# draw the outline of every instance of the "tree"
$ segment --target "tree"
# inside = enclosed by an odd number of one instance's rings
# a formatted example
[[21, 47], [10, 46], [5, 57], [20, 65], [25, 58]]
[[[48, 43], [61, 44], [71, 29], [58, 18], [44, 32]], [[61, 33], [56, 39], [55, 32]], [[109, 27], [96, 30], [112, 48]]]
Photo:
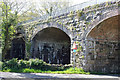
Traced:
[[69, 5], [69, 4], [68, 0], [56, 0], [58, 1], [52, 0], [46, 0], [42, 1], [44, 0], [40, 0], [36, 3], [39, 4], [40, 4], [40, 5], [36, 7], [36, 12], [39, 13], [40, 16], [46, 15], [50, 16], [55, 15], [57, 15], [57, 11], [61, 11], [60, 10], [68, 7]]
[[[64, 1], [60, 0], [54, 1], [52, 0], [48, 1], [46, 0], [42, 1], [44, 0], [40, 0], [36, 2], [32, 2], [33, 6], [31, 10], [25, 14], [23, 15], [26, 16], [33, 16], [28, 18], [31, 19], [33, 18], [33, 20], [27, 20], [22, 24], [26, 32], [25, 31], [26, 35], [26, 47], [27, 47], [31, 46], [27, 44], [30, 44], [32, 35], [33, 35], [35, 29], [34, 29], [37, 23], [40, 23], [36, 21], [38, 20], [39, 22], [39, 19], [43, 18], [44, 20], [44, 17], [42, 16], [46, 15], [44, 16], [48, 18], [45, 18], [46, 20], [51, 17], [53, 16], [51, 15], [56, 15], [58, 10], [60, 10], [69, 6], [69, 3], [65, 0]], [[28, 50], [27, 50], [28, 52], [30, 51]]]
[[[2, 41], [2, 52], [3, 56], [2, 57], [4, 61], [5, 55], [6, 55], [8, 50], [9, 50], [11, 46], [11, 42], [14, 37], [15, 37], [15, 32], [16, 34], [17, 28], [21, 27], [19, 28], [22, 28], [25, 32], [26, 30], [26, 35], [27, 33], [26, 37], [30, 37], [31, 35], [30, 33], [28, 34], [27, 32], [30, 32], [30, 29], [31, 30], [35, 27], [34, 25], [30, 26], [17, 26], [18, 23], [31, 19], [33, 19], [37, 17], [44, 16], [42, 15], [46, 14], [50, 16], [54, 15], [58, 12], [55, 11], [62, 9], [64, 6], [64, 8], [68, 6], [67, 4], [69, 3], [65, 2], [60, 2], [61, 1], [59, 0], [59, 2], [48, 2], [49, 1], [42, 2], [40, 5], [42, 6], [36, 6], [36, 3], [34, 2], [27, 1], [11, 0], [3, 0], [2, 2], [1, 0], [0, 8], [2, 11], [1, 17], [1, 21], [2, 37], [1, 35]], [[30, 39], [26, 40], [28, 39], [25, 40], [26, 44], [29, 44]]]
[[23, 20], [20, 19], [21, 15], [22, 15], [28, 12], [31, 8], [30, 7], [24, 10], [23, 8], [25, 5], [26, 4], [22, 5], [20, 5], [22, 4], [18, 5], [18, 2], [13, 2], [13, 0], [10, 1], [10, 0], [6, 1], [2, 1], [0, 4], [1, 14], [2, 12], [1, 17], [2, 15], [1, 20], [1, 26], [0, 26], [2, 31], [1, 32], [2, 46], [2, 60], [6, 59], [5, 58], [5, 56], [10, 49], [11, 45], [11, 43], [14, 37], [15, 37], [15, 32], [16, 34], [17, 28], [20, 27], [15, 25], [19, 24], [17, 23]]
[[5, 56], [6, 55], [8, 50], [9, 50], [11, 41], [12, 38], [13, 40], [13, 35], [15, 31], [14, 27], [16, 24], [16, 18], [17, 18], [16, 14], [12, 14], [10, 10], [10, 8], [7, 4], [7, 2], [6, 4], [5, 2], [1, 4], [2, 10], [2, 17], [3, 15], [2, 20], [1, 26], [2, 30], [1, 36], [2, 40], [2, 57], [3, 59], [1, 60], [4, 60]]
[[[68, 0], [58, 0], [56, 1], [52, 0], [48, 1], [50, 0], [46, 0], [42, 1], [44, 0], [40, 0], [38, 1], [33, 3], [33, 6], [35, 6], [31, 8], [34, 8], [26, 14], [24, 15], [30, 15], [30, 17], [32, 13], [32, 17], [33, 15], [35, 19], [31, 20], [25, 21], [25, 23], [23, 21], [23, 25], [25, 25], [26, 33], [30, 33], [26, 35], [28, 36], [26, 37], [30, 37], [28, 38], [30, 42], [30, 38], [32, 34], [31, 32], [35, 32], [31, 30], [36, 26], [34, 24], [36, 24], [36, 21], [42, 18], [44, 19], [43, 15], [44, 16], [48, 18], [45, 18], [46, 20], [50, 18], [54, 15], [57, 15], [57, 11], [61, 11], [60, 10], [65, 8], [69, 6], [69, 4]], [[27, 23], [28, 23], [30, 24], [25, 24]], [[28, 18], [31, 19], [33, 18]], [[35, 20], [35, 23], [34, 22]]]

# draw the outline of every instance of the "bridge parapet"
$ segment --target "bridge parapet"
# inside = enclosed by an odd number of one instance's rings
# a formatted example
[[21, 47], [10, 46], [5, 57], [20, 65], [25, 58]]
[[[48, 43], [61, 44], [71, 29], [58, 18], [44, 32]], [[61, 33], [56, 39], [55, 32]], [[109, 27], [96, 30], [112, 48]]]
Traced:
[[[104, 7], [106, 4], [106, 3], [103, 2], [108, 2], [108, 0], [103, 0], [105, 1], [100, 0], [102, 1], [92, 0], [87, 2], [82, 3], [72, 6], [68, 7], [64, 9], [59, 9], [51, 14], [52, 17], [56, 17], [59, 16], [70, 13], [71, 11], [75, 12], [73, 11], [79, 10], [83, 10], [84, 9], [88, 11], [88, 9], [90, 10], [90, 6], [92, 6], [98, 5], [98, 7], [102, 6], [100, 7]], [[48, 19], [50, 16], [49, 14], [46, 14], [40, 17], [37, 17], [33, 19], [26, 21], [24, 21], [17, 24], [20, 25], [28, 23], [35, 21], [44, 20]], [[119, 2], [119, 0], [110, 0], [112, 1], [107, 4], [111, 4], [114, 4], [114, 2]], [[104, 4], [100, 5], [101, 3], [105, 3]], [[87, 8], [88, 6], [89, 8]]]
[[[99, 4], [100, 5], [90, 6], [88, 7], [83, 9], [82, 11], [76, 10], [78, 11], [70, 12], [69, 14], [65, 14], [57, 17], [52, 18], [54, 17], [52, 17], [46, 20], [42, 20], [35, 22], [29, 24], [28, 22], [27, 26], [33, 25], [32, 24], [36, 26], [34, 29], [32, 34], [34, 35], [32, 37], [39, 31], [44, 28], [47, 27], [55, 27], [55, 26], [60, 29], [67, 33], [69, 36], [72, 32], [72, 38], [74, 38], [74, 41], [76, 39], [79, 41], [83, 39], [84, 38], [85, 40], [85, 36], [91, 31], [89, 30], [92, 30], [94, 25], [95, 28], [95, 24], [97, 25], [99, 23], [103, 20], [105, 20], [107, 18], [118, 14], [118, 11], [117, 10], [119, 9], [118, 4], [119, 3], [116, 2], [112, 3], [106, 6], [105, 3]], [[79, 14], [82, 13], [82, 14], [80, 17]], [[115, 10], [116, 12], [114, 13], [113, 11]], [[26, 25], [25, 23], [24, 25]], [[78, 39], [76, 38], [80, 38]]]

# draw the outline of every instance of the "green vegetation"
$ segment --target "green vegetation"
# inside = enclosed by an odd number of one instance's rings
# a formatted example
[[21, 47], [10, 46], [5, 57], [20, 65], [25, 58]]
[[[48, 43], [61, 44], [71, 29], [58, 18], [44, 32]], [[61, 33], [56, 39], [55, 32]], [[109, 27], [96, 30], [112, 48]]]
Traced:
[[66, 65], [62, 66], [64, 65], [60, 66], [55, 66], [54, 64], [54, 66], [50, 64], [48, 64], [41, 60], [37, 59], [31, 59], [27, 61], [28, 60], [18, 60], [15, 58], [12, 59], [3, 63], [3, 70], [1, 71], [6, 72], [12, 72], [27, 73], [51, 73], [66, 74], [89, 74], [89, 72], [85, 72], [83, 69], [79, 68], [75, 68], [75, 69], [69, 66], [64, 66]]
[[0, 71], [2, 68], [2, 64], [4, 63], [0, 61]]
[[1, 32], [1, 37], [0, 37], [2, 41], [2, 55], [3, 53], [2, 57], [4, 61], [5, 55], [6, 55], [8, 50], [9, 50], [11, 46], [10, 47], [11, 43], [11, 42], [14, 37], [15, 30], [15, 26], [17, 23], [17, 12], [14, 13], [16, 14], [12, 14], [12, 13], [9, 6], [7, 4], [3, 3], [0, 5], [2, 9], [2, 20], [1, 18], [2, 21], [0, 26], [2, 31]]
[[[7, 56], [11, 48], [11, 44], [12, 40], [16, 37], [15, 35], [17, 32], [19, 27], [20, 28], [24, 30], [24, 27], [22, 26], [17, 26], [18, 23], [26, 20], [27, 19], [29, 18], [24, 19], [22, 19], [24, 18], [20, 16], [24, 15], [21, 13], [27, 13], [27, 11], [23, 12], [25, 11], [20, 12], [22, 11], [19, 9], [18, 8], [19, 5], [17, 3], [13, 2], [5, 1], [1, 1], [0, 7], [1, 13], [1, 18], [0, 16], [1, 20], [0, 22], [1, 26], [0, 24], [1, 29], [0, 27], [1, 31], [1, 35], [0, 39], [1, 37], [2, 47], [2, 60], [3, 62], [6, 58], [7, 60], [6, 54]], [[27, 37], [31, 35], [29, 32], [28, 35]], [[25, 5], [20, 5], [23, 6]], [[28, 31], [30, 32], [31, 30]], [[25, 18], [25, 16], [23, 17]], [[20, 13], [22, 14], [19, 14]], [[27, 15], [28, 17], [28, 14]], [[27, 43], [27, 40], [26, 41]]]
[[72, 11], [66, 16], [71, 17], [72, 20], [74, 16], [74, 15], [73, 11]]
[[77, 14], [77, 18], [80, 19], [80, 17], [85, 13], [82, 11], [77, 10], [76, 12]]
[[31, 68], [33, 69], [28, 68], [16, 69], [8, 69], [2, 71], [4, 72], [14, 72], [19, 73], [17, 72], [22, 73], [48, 73], [61, 74], [91, 74], [89, 72], [85, 72], [84, 70], [79, 68], [75, 68], [75, 69], [71, 67], [72, 68], [70, 68], [63, 70], [55, 70], [57, 71], [48, 70], [44, 71], [46, 70], [35, 69]]
[[83, 51], [83, 47], [81, 46], [80, 42], [76, 41], [76, 44], [78, 44], [78, 47], [77, 52], [82, 52]]

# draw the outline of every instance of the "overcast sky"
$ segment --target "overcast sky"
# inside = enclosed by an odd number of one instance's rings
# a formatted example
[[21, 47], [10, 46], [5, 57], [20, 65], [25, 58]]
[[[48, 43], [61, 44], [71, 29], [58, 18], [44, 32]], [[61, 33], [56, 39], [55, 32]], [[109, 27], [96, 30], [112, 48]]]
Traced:
[[62, 1], [65, 2], [63, 1], [68, 2], [72, 5], [73, 5], [77, 4], [82, 3], [90, 0], [34, 0], [37, 2], [44, 1], [42, 2], [46, 1], [50, 2], [55, 1]]
[[[116, 1], [114, 0], [67, 0], [73, 4], [70, 5], [74, 5], [79, 4], [85, 2], [94, 2], [98, 3], [110, 1]], [[49, 0], [49, 1], [50, 1], [51, 0]], [[57, 1], [58, 0], [56, 0], [56, 1]]]
[[114, 0], [33, 0], [37, 2], [41, 1], [45, 2], [44, 1], [52, 2], [50, 1], [65, 1], [70, 2], [70, 6], [71, 5], [79, 4], [85, 2], [90, 2], [88, 1], [92, 2], [90, 1], [99, 3], [103, 2], [110, 1], [116, 1]]
[[81, 3], [88, 1], [90, 0], [69, 0], [72, 4], [70, 5], [73, 5]]
[[[30, 1], [35, 2], [40, 2], [38, 3], [43, 2], [62, 2], [60, 1], [65, 2], [69, 2], [71, 4], [69, 5], [74, 5], [79, 4], [85, 2], [95, 2], [99, 4], [99, 3], [109, 1], [114, 1], [116, 0], [16, 0], [14, 1], [18, 1], [22, 2], [20, 1], [24, 2], [25, 1], [25, 2], [29, 1], [32, 2]], [[8, 1], [9, 1], [10, 0], [8, 0]]]

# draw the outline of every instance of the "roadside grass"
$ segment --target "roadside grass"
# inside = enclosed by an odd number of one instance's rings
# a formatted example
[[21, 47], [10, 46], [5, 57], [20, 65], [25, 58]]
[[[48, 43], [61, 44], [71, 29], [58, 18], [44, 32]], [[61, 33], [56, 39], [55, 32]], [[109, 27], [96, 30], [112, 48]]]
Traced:
[[70, 68], [62, 70], [57, 70], [53, 71], [51, 70], [47, 70], [33, 69], [28, 68], [18, 69], [8, 69], [4, 70], [6, 69], [2, 70], [2, 72], [10, 72], [23, 73], [47, 73], [60, 74], [91, 74], [89, 72], [85, 72], [83, 69], [79, 68], [75, 68], [75, 69], [71, 67]]
[[[46, 73], [61, 74], [94, 74], [103, 75], [107, 75], [108, 73], [93, 72], [86, 72], [81, 68], [76, 68], [78, 67], [74, 68], [72, 66], [74, 65], [68, 64], [64, 65], [60, 64], [49, 64], [39, 59], [35, 59], [23, 60], [19, 60], [16, 58], [14, 58], [8, 61], [2, 62], [0, 63], [1, 67], [0, 72], [9, 72], [24, 73]], [[114, 72], [113, 74], [115, 74]]]
[[75, 67], [77, 68], [73, 68], [71, 64], [61, 65], [63, 64], [49, 64], [39, 59], [35, 59], [23, 60], [18, 60], [17, 58], [13, 58], [13, 59], [3, 62], [2, 69], [1, 71], [4, 72], [9, 72], [24, 73], [46, 73], [61, 74], [90, 74], [89, 72], [85, 72], [83, 69], [79, 68]]

